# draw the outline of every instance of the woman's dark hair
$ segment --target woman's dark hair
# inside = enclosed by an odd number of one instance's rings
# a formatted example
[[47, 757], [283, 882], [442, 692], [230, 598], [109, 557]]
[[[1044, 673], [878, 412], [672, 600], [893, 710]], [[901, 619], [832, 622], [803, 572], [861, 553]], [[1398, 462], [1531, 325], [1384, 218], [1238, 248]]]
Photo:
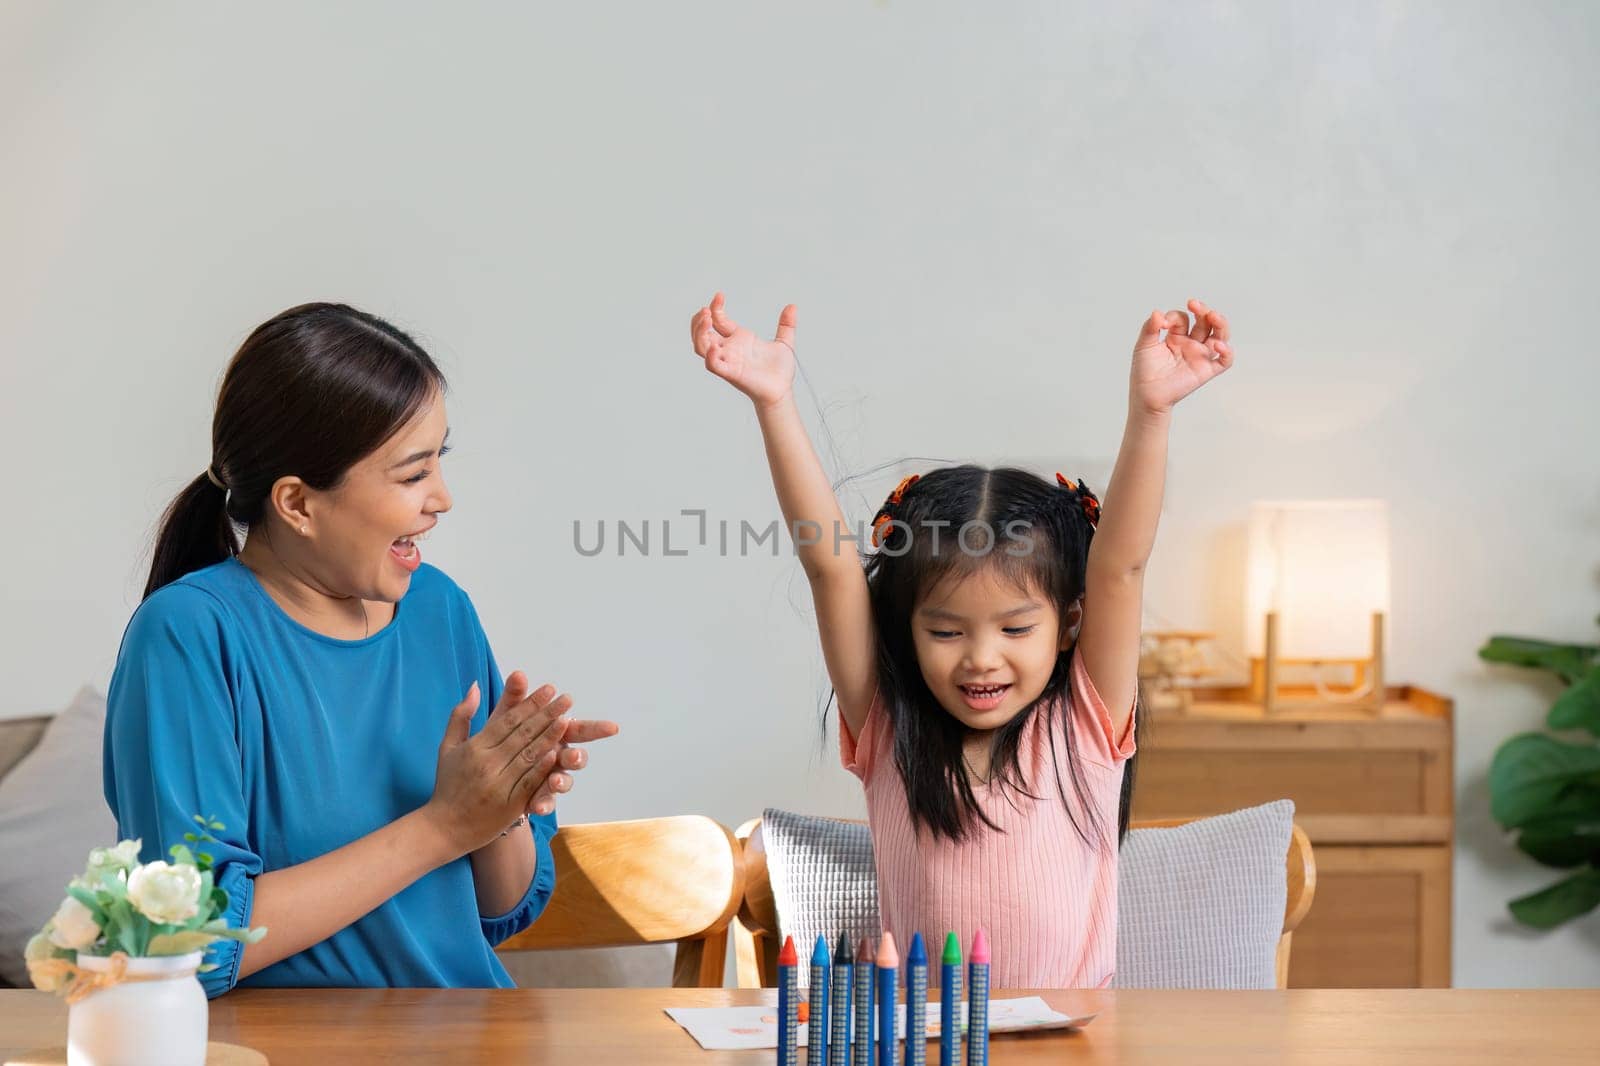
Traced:
[[[937, 469], [902, 487], [880, 513], [883, 543], [865, 562], [877, 637], [877, 671], [881, 695], [892, 722], [896, 765], [904, 783], [913, 823], [937, 836], [961, 841], [981, 823], [996, 830], [977, 802], [965, 768], [963, 741], [968, 728], [940, 705], [926, 683], [918, 663], [912, 629], [913, 612], [923, 597], [941, 581], [988, 569], [1021, 589], [1048, 597], [1063, 625], [1084, 591], [1087, 559], [1094, 528], [1088, 512], [1098, 515], [1098, 502], [1081, 487], [1049, 483], [1024, 470], [964, 465]], [[1035, 714], [1064, 715], [1075, 647], [1061, 652], [1044, 691], [1016, 717], [995, 731], [990, 777], [1000, 787], [1037, 800], [1039, 783], [1026, 780], [1019, 759], [1019, 739]], [[1089, 802], [1073, 748], [1071, 729], [1048, 727], [1056, 791], [1085, 841], [1100, 835], [1099, 815]], [[1118, 840], [1127, 832], [1135, 759], [1125, 762], [1118, 822]], [[1076, 803], [1061, 778], [1063, 761]], [[1058, 741], [1066, 745], [1065, 758], [1055, 749]]]
[[261, 324], [248, 336], [230, 362], [222, 382], [213, 419], [210, 469], [190, 482], [170, 504], [161, 521], [144, 598], [186, 574], [238, 554], [234, 524], [251, 527], [262, 519], [271, 487], [280, 478], [294, 474], [318, 491], [335, 487], [354, 464], [371, 453], [415, 415], [445, 381], [434, 361], [411, 337], [383, 319], [342, 304], [310, 303], [288, 309]]

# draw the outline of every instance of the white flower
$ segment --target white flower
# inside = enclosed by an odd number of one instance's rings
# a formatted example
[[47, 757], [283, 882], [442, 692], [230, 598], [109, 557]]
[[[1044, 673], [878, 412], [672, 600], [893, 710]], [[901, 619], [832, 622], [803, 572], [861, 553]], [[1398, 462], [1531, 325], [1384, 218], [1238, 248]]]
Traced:
[[75, 950], [87, 948], [99, 938], [101, 930], [91, 910], [75, 898], [69, 896], [62, 903], [48, 925], [50, 942], [61, 948]]
[[156, 861], [135, 868], [129, 877], [126, 895], [131, 904], [149, 919], [160, 924], [179, 924], [195, 916], [198, 912], [201, 879], [198, 870], [192, 865], [170, 865], [164, 861]]
[[65, 982], [65, 978], [36, 965], [57, 958], [56, 950], [50, 938], [52, 927], [48, 922], [43, 930], [30, 939], [26, 945], [24, 958], [27, 964], [30, 978], [38, 989], [52, 992], [57, 991]]
[[122, 840], [112, 848], [95, 848], [90, 852], [84, 880], [92, 885], [98, 882], [103, 875], [121, 872], [126, 877], [126, 872], [137, 865], [142, 840]]

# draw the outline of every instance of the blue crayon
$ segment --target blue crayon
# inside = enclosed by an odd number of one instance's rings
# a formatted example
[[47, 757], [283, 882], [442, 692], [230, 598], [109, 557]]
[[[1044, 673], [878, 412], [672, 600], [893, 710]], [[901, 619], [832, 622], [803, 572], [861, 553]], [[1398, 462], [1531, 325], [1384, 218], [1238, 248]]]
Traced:
[[829, 1039], [829, 995], [830, 959], [825, 937], [820, 933], [816, 940], [809, 970], [809, 1018], [807, 1063], [811, 1066], [823, 1066], [827, 1063]]
[[990, 954], [984, 930], [980, 927], [975, 934], [970, 956], [969, 973], [969, 1019], [967, 1033], [967, 1066], [988, 1066], [989, 1020], [989, 986]]
[[798, 957], [791, 937], [787, 937], [778, 957], [778, 985], [779, 991], [777, 1057], [778, 1066], [798, 1066]]
[[927, 957], [922, 936], [919, 932], [914, 934], [907, 956], [905, 1044], [902, 1066], [926, 1066], [926, 1045]]
[[856, 953], [854, 981], [854, 1036], [852, 1066], [872, 1066], [873, 1038], [873, 973], [875, 954], [870, 939], [864, 937], [858, 946]]
[[878, 1023], [878, 1066], [895, 1066], [896, 1032], [896, 1014], [898, 1003], [897, 980], [899, 961], [892, 934], [886, 930], [881, 941], [876, 961], [876, 988]]
[[952, 931], [947, 934], [942, 956], [941, 1004], [940, 1019], [940, 1066], [957, 1066], [961, 1049], [958, 1011], [961, 998], [961, 955], [957, 935]]
[[830, 1008], [832, 1041], [827, 1066], [850, 1066], [852, 993], [854, 960], [847, 937], [841, 933], [834, 952]]

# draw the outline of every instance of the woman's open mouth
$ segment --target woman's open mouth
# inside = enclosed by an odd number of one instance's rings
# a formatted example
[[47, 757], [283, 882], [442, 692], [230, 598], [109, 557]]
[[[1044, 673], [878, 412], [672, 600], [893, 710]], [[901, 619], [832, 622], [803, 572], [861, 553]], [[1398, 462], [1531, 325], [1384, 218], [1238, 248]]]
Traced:
[[409, 573], [414, 572], [420, 565], [422, 557], [418, 542], [426, 538], [428, 530], [419, 533], [411, 534], [398, 538], [390, 545], [389, 552], [392, 558]]

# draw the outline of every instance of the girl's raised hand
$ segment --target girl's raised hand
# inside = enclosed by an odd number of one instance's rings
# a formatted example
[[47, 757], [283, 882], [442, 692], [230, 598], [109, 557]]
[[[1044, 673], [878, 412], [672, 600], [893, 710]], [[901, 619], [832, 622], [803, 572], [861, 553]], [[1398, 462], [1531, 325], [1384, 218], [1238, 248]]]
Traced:
[[1131, 401], [1152, 412], [1167, 412], [1179, 401], [1231, 366], [1235, 355], [1229, 339], [1229, 325], [1225, 315], [1192, 298], [1187, 306], [1194, 316], [1193, 324], [1184, 310], [1155, 311], [1145, 320], [1134, 350], [1131, 378]]
[[787, 396], [792, 386], [795, 368], [794, 340], [797, 312], [794, 305], [788, 305], [781, 312], [774, 341], [762, 341], [750, 330], [735, 323], [725, 314], [723, 294], [717, 292], [709, 305], [696, 312], [691, 321], [691, 336], [695, 353], [702, 358], [708, 371], [727, 381], [760, 406], [775, 403]]

